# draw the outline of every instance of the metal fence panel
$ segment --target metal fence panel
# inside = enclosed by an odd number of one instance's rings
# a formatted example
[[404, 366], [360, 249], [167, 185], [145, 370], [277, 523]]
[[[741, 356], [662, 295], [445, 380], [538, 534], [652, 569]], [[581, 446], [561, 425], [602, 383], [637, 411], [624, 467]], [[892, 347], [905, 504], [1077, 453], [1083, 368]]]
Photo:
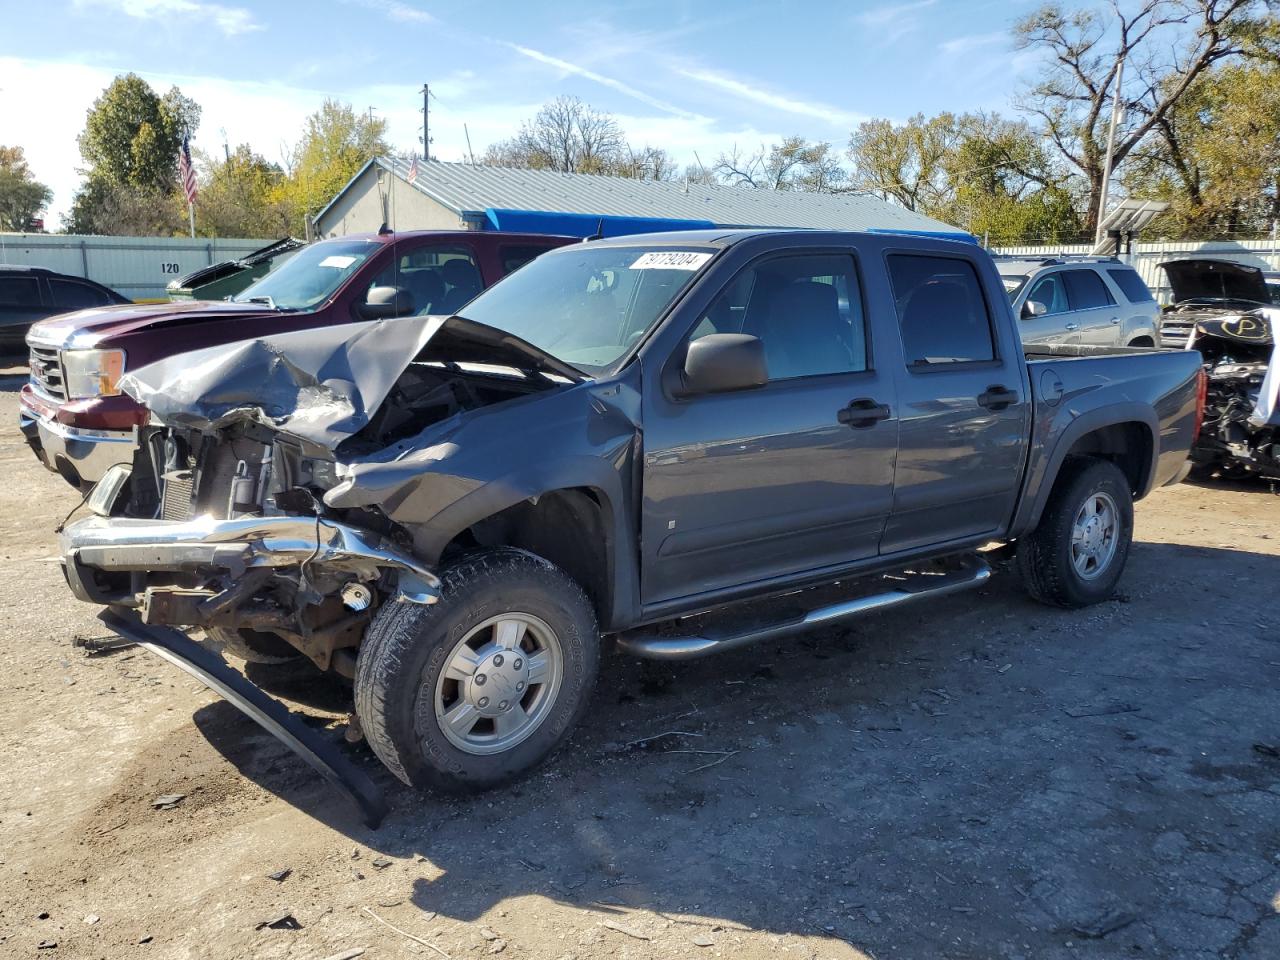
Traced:
[[48, 234], [0, 234], [0, 263], [39, 266], [70, 275], [88, 277], [134, 300], [166, 298], [165, 288], [168, 282], [194, 270], [218, 262], [241, 257], [270, 243], [267, 239], [219, 238], [110, 237]]

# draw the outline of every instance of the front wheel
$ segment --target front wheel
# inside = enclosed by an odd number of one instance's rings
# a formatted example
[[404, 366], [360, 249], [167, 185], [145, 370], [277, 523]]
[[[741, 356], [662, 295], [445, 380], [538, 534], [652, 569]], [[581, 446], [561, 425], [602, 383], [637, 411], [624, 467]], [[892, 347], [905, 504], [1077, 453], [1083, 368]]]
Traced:
[[355, 682], [356, 710], [372, 750], [406, 784], [458, 792], [488, 789], [514, 778], [536, 765], [561, 744], [586, 709], [598, 668], [599, 638], [594, 611], [582, 588], [552, 563], [522, 550], [502, 548], [473, 555], [442, 572], [440, 599], [431, 606], [402, 603], [385, 604], [375, 616], [359, 652]]
[[1133, 501], [1127, 478], [1112, 462], [1091, 458], [1077, 458], [1065, 462], [1036, 529], [1018, 542], [1017, 561], [1028, 592], [1040, 602], [1069, 608], [1085, 606], [1103, 601], [1112, 596], [1125, 564], [1132, 537]]

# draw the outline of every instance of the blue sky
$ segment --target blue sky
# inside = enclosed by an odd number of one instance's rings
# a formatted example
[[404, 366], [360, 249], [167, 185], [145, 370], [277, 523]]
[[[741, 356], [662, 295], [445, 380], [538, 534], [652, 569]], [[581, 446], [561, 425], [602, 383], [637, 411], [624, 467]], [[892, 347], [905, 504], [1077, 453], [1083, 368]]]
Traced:
[[435, 2], [428, 0], [286, 0], [271, 3], [230, 0], [50, 0], [36, 4], [5, 0], [0, 38], [0, 143], [23, 145], [37, 176], [55, 189], [51, 226], [66, 209], [79, 180], [76, 141], [87, 107], [117, 72], [136, 71], [160, 90], [175, 82], [205, 108], [195, 146], [211, 151], [243, 142], [277, 162], [324, 96], [336, 97], [389, 120], [389, 137], [399, 148], [413, 148], [420, 130], [421, 84], [432, 86], [432, 153], [445, 161], [465, 158], [465, 123], [477, 155], [487, 143], [511, 135], [543, 102], [560, 94], [573, 94], [616, 115], [633, 143], [665, 147], [683, 162], [710, 162], [736, 144], [746, 152], [791, 133], [844, 145], [853, 127], [864, 118], [979, 109], [1008, 110], [1010, 95], [1035, 62], [1010, 48], [1009, 27], [1031, 0], [856, 0], [824, 3], [748, 2]]

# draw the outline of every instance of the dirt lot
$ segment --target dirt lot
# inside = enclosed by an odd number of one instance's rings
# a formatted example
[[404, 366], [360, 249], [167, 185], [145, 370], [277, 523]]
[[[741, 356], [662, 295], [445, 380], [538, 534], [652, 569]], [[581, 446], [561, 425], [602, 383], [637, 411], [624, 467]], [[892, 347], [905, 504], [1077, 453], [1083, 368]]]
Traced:
[[[188, 677], [138, 649], [87, 658], [71, 641], [105, 633], [60, 582], [52, 529], [78, 498], [35, 464], [12, 425], [19, 375], [0, 378], [0, 550], [10, 571], [0, 588], [0, 957], [325, 958], [363, 947], [367, 958], [400, 956], [845, 958], [1280, 957], [1280, 618], [1280, 499], [1263, 486], [1184, 486], [1159, 492], [1138, 507], [1137, 542], [1118, 598], [1086, 612], [1048, 611], [1027, 600], [1010, 572], [980, 592], [696, 664], [656, 670], [610, 656], [588, 722], [565, 751], [524, 784], [463, 803], [401, 790], [359, 746], [349, 750], [391, 794], [395, 811], [381, 831], [369, 832], [302, 762]], [[278, 689], [339, 736], [342, 686], [283, 678]], [[288, 912], [299, 929], [258, 928]], [[165, 793], [185, 795], [173, 809], [152, 808]], [[629, 742], [674, 729], [679, 733], [634, 746]]]

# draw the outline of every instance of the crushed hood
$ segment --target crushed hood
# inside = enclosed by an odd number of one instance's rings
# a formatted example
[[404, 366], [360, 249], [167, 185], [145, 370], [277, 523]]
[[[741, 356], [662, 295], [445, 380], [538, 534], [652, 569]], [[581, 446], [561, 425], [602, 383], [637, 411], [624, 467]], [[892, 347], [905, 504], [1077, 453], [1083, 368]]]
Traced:
[[168, 425], [210, 432], [238, 423], [258, 423], [330, 450], [363, 428], [387, 396], [398, 378], [430, 342], [433, 348], [422, 358], [503, 365], [552, 374], [577, 383], [587, 377], [521, 339], [460, 317], [416, 316], [301, 330], [183, 353], [129, 372], [120, 381], [121, 390], [149, 408], [155, 418]]
[[1245, 301], [1264, 304], [1269, 303], [1269, 294], [1266, 288], [1263, 271], [1258, 268], [1229, 261], [1209, 259], [1187, 259], [1160, 263], [1169, 278], [1175, 303], [1204, 299]]

